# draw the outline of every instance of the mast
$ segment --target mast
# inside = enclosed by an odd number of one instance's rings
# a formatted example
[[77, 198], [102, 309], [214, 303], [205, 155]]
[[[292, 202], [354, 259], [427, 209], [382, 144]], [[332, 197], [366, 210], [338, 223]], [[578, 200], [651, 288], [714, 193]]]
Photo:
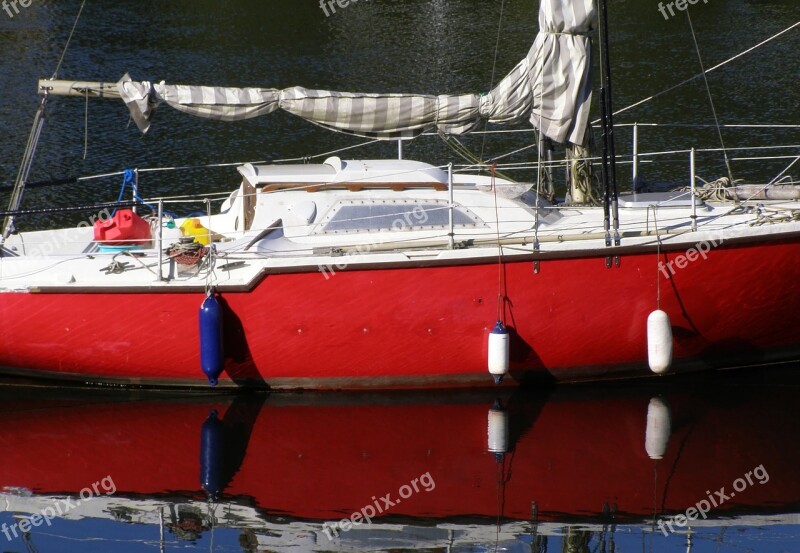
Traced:
[[[602, 176], [604, 188], [603, 200], [604, 212], [604, 225], [606, 236], [606, 246], [611, 246], [611, 230], [613, 226], [613, 238], [615, 246], [620, 246], [618, 211], [618, 191], [616, 181], [616, 164], [613, 121], [611, 71], [608, 29], [607, 0], [598, 0], [599, 16], [599, 36], [601, 85], [600, 89], [601, 95], [600, 103], [602, 136], [603, 141], [602, 150]], [[619, 265], [619, 258], [615, 255], [615, 263]], [[610, 266], [610, 258], [607, 258], [607, 265]]]

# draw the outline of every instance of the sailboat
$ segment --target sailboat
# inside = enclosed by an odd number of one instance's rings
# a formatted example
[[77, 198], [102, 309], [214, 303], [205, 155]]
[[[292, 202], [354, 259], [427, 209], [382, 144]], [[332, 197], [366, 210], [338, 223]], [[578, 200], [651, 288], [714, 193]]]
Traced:
[[[800, 277], [800, 189], [777, 178], [763, 187], [724, 180], [698, 187], [694, 156], [690, 155], [687, 190], [618, 192], [608, 47], [600, 62], [602, 151], [597, 171], [589, 154], [592, 87], [591, 37], [597, 19], [601, 48], [609, 42], [605, 4], [587, 0], [541, 0], [539, 16], [540, 31], [528, 55], [486, 95], [367, 94], [306, 89], [240, 88], [151, 83], [124, 76], [116, 82], [40, 80], [41, 102], [7, 211], [0, 253], [0, 315], [6, 323], [0, 342], [0, 367], [7, 374], [109, 385], [257, 387], [275, 389], [366, 389], [470, 387], [647, 375], [800, 360], [800, 290], [794, 285]], [[147, 132], [163, 104], [190, 115], [234, 122], [283, 110], [333, 131], [401, 143], [430, 130], [450, 140], [487, 122], [535, 126], [538, 146], [536, 182], [517, 182], [478, 160], [468, 171], [451, 163], [435, 165], [407, 159], [348, 159], [333, 155], [319, 164], [246, 163], [237, 167], [239, 183], [212, 213], [210, 196], [141, 198], [138, 170], [125, 170], [119, 202], [77, 206], [23, 208], [22, 201], [47, 104], [55, 96], [121, 99], [141, 132]], [[36, 212], [89, 212], [87, 223], [71, 228], [19, 232], [14, 221]], [[570, 154], [566, 196], [558, 199], [548, 188], [547, 142], [565, 143]], [[202, 202], [204, 214], [178, 215], [183, 206]], [[124, 316], [109, 316], [109, 305]], [[133, 199], [122, 200], [129, 186]]]

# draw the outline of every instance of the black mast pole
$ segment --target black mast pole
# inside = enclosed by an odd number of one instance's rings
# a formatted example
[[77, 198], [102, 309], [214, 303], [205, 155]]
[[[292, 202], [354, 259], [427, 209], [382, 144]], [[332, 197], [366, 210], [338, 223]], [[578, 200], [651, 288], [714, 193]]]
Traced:
[[[601, 96], [600, 106], [603, 144], [602, 153], [602, 175], [604, 186], [604, 226], [606, 234], [606, 245], [611, 246], [611, 239], [610, 230], [613, 225], [614, 232], [614, 244], [618, 246], [620, 242], [618, 214], [618, 191], [616, 181], [616, 164], [613, 121], [611, 70], [608, 29], [607, 0], [598, 0], [599, 24], [599, 37], [601, 86], [600, 90]], [[616, 257], [617, 265], [620, 260]], [[610, 265], [610, 258], [606, 263]]]
[[[607, 117], [605, 97], [606, 93], [605, 65], [602, 61], [606, 50], [605, 39], [603, 29], [604, 19], [600, 14], [602, 8], [598, 7], [599, 22], [598, 41], [601, 60], [600, 61], [600, 100], [602, 151], [601, 156], [601, 175], [603, 187], [603, 198], [604, 220], [605, 238], [606, 246], [611, 246], [610, 229], [610, 193], [608, 164]], [[603, 5], [605, 0], [598, 0], [598, 4]]]

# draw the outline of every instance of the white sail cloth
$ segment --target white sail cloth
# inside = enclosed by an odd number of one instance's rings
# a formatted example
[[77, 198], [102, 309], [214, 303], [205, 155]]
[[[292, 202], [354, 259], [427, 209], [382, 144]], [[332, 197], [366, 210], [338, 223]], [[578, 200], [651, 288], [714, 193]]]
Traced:
[[527, 56], [488, 94], [443, 95], [375, 94], [341, 92], [293, 87], [281, 90], [269, 88], [236, 88], [156, 84], [134, 81], [126, 74], [118, 84], [119, 91], [138, 127], [144, 132], [148, 131], [155, 108], [163, 102], [185, 113], [208, 118], [229, 121], [241, 120], [268, 114], [279, 108], [332, 130], [368, 137], [391, 139], [411, 137], [433, 128], [448, 134], [463, 134], [475, 129], [484, 119], [496, 123], [513, 123], [527, 119], [547, 137], [555, 141], [583, 144], [587, 127], [591, 97], [591, 51], [589, 35], [595, 16], [593, 0], [541, 0], [539, 15], [540, 30]]

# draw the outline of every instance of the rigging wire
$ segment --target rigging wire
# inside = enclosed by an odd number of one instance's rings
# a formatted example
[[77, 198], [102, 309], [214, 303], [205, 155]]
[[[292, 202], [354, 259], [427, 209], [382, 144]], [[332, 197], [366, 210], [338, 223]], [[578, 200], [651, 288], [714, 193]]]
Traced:
[[[485, 167], [495, 164], [495, 175], [510, 182], [517, 182], [513, 178], [496, 170], [495, 158], [484, 162], [477, 156], [466, 146], [454, 136], [445, 134], [440, 132], [439, 135], [445, 144], [457, 155], [468, 162], [467, 169], [477, 168], [479, 172], [483, 171]], [[505, 155], [510, 155], [529, 148], [529, 146]]]
[[720, 141], [730, 181], [733, 182], [734, 180], [729, 158], [725, 148], [725, 146], [718, 118], [703, 62], [696, 36], [688, 9], [686, 13], [695, 48], [702, 73], [703, 79], [708, 96], [717, 131]]
[[[138, 173], [148, 173], [231, 167], [248, 164], [275, 164], [324, 157], [347, 150], [369, 145], [379, 140], [370, 140], [361, 143], [330, 151], [301, 158], [289, 158], [274, 160], [258, 160], [242, 162], [231, 162], [194, 165], [138, 168]], [[536, 147], [535, 143], [491, 158], [485, 162], [480, 162], [460, 141], [458, 145], [448, 144], [454, 151], [468, 162], [466, 165], [453, 165], [461, 170], [483, 167], [510, 156]], [[68, 184], [124, 175], [124, 170], [82, 176], [25, 183], [27, 187]], [[800, 144], [733, 147], [726, 148], [727, 152], [738, 151], [778, 149], [797, 149]], [[760, 124], [756, 125], [719, 125], [723, 128], [800, 128], [800, 125], [779, 125]], [[689, 153], [688, 149], [638, 153], [639, 157], [649, 157], [663, 155]], [[713, 125], [638, 123], [639, 126], [702, 127], [715, 127]], [[536, 165], [527, 161], [507, 164], [498, 164], [498, 168], [532, 168]], [[505, 133], [536, 132], [536, 128], [486, 131], [486, 134]], [[444, 138], [439, 134], [426, 134], [420, 136], [441, 136], [445, 142], [457, 140], [454, 136], [448, 135]], [[705, 148], [696, 150], [696, 152], [720, 152], [722, 148]], [[599, 155], [590, 157], [572, 158], [584, 161], [599, 161]], [[543, 166], [561, 166], [563, 161], [543, 162]], [[771, 158], [730, 158], [734, 161], [748, 159], [758, 160]], [[623, 155], [617, 155], [617, 163], [631, 163], [622, 159]], [[792, 159], [796, 156], [781, 156], [773, 159]], [[496, 175], [509, 180], [513, 180], [498, 171]], [[623, 123], [614, 125], [620, 127], [631, 126]], [[475, 132], [479, 133], [484, 134], [481, 130]], [[7, 187], [0, 186], [0, 190]]]
[[530, 144], [525, 146], [504, 154], [501, 154], [492, 158], [488, 161], [493, 163], [499, 160], [516, 154], [526, 150], [534, 148], [537, 144]]
[[[249, 163], [253, 164], [262, 163], [282, 163], [288, 161], [298, 161], [303, 158], [266, 161], [237, 162], [186, 166], [169, 166], [145, 168], [138, 168], [139, 173], [176, 171], [194, 169], [239, 166]], [[124, 170], [111, 172], [43, 181], [27, 182], [27, 187], [69, 184], [124, 175]], [[536, 144], [532, 144], [517, 150], [491, 158], [487, 163], [479, 163], [473, 155], [466, 160], [470, 163], [463, 165], [453, 165], [461, 171], [484, 166], [515, 153], [534, 148]], [[800, 144], [732, 147], [726, 148], [727, 152], [738, 151], [780, 149], [795, 149], [800, 148]], [[532, 169], [537, 166], [534, 162], [517, 162], [516, 163], [498, 164], [498, 168], [510, 169]], [[682, 154], [691, 151], [683, 149], [638, 153], [639, 157], [649, 157], [672, 154]], [[784, 156], [756, 157], [748, 158], [730, 158], [734, 160], [795, 159], [794, 155]], [[708, 152], [719, 152], [722, 148], [705, 148], [695, 150], [699, 153]], [[601, 157], [595, 156], [572, 159], [584, 161], [598, 161]], [[767, 125], [768, 128], [795, 128], [797, 125]], [[543, 162], [543, 166], [561, 166], [563, 161]], [[214, 195], [229, 196], [228, 192], [217, 192], [208, 194], [201, 194], [197, 196]], [[188, 194], [180, 196], [164, 196], [164, 198], [188, 198]], [[621, 153], [617, 158], [618, 163], [631, 163], [622, 159]], [[322, 157], [327, 154], [316, 154], [310, 158]], [[503, 178], [508, 178], [498, 171], [497, 175]], [[743, 125], [742, 127], [755, 127], [752, 125]], [[734, 125], [722, 125], [722, 127], [731, 127]], [[347, 148], [354, 148], [360, 145], [355, 145]], [[0, 186], [0, 190], [8, 187]]]
[[[712, 67], [700, 74], [697, 74], [677, 84], [614, 112], [614, 115], [618, 115], [668, 93], [704, 75], [712, 72], [772, 41], [800, 25], [800, 20], [787, 28], [757, 44]], [[593, 124], [597, 124], [600, 119], [593, 121]]]
[[784, 177], [784, 176], [789, 170], [793, 166], [800, 160], [800, 156], [796, 156], [790, 164], [773, 179], [769, 182], [767, 186], [771, 185], [777, 182]]
[[72, 38], [77, 26], [83, 10], [87, 0], [83, 0], [80, 7], [75, 19], [74, 23], [66, 42], [60, 58], [58, 62], [55, 70], [50, 80], [56, 80], [59, 72], [70, 44]]
[[[200, 165], [170, 166], [139, 169], [139, 173], [183, 170], [240, 166], [246, 164], [256, 165], [257, 164], [274, 164], [298, 161], [304, 161], [324, 157], [328, 157], [335, 154], [352, 149], [372, 144], [376, 142], [381, 142], [378, 138], [366, 141], [329, 151], [305, 157], [286, 158], [274, 160], [260, 160], [244, 162], [235, 162], [217, 163]], [[118, 172], [95, 176], [95, 178], [118, 175], [122, 173]]]
[[[489, 90], [491, 91], [494, 87], [494, 82], [496, 74], [496, 67], [502, 28], [502, 24], [504, 13], [505, 0], [501, 0], [501, 4], [494, 53], [490, 84]], [[478, 156], [481, 161], [484, 154], [486, 142], [486, 134], [484, 134], [481, 146], [480, 155]], [[484, 131], [487, 130], [489, 121], [487, 117], [484, 123]]]

